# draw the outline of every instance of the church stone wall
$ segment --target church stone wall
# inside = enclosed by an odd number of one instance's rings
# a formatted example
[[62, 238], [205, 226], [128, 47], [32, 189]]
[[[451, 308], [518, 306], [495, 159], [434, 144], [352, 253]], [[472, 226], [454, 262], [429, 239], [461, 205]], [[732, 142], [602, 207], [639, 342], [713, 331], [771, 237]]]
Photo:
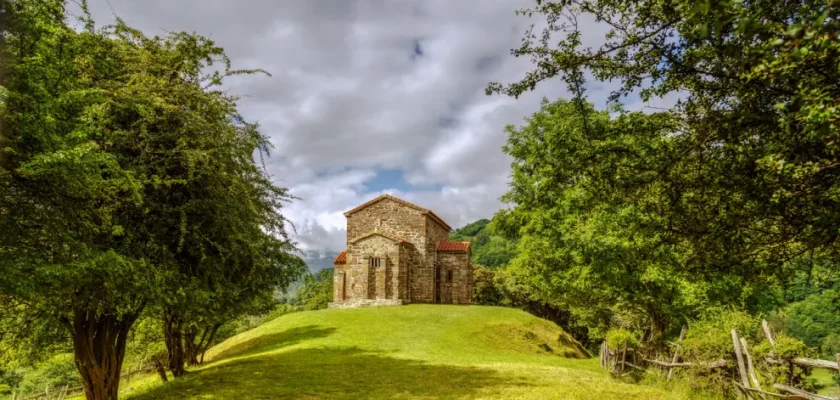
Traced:
[[422, 212], [389, 199], [384, 199], [350, 215], [347, 219], [347, 232], [348, 250], [351, 246], [350, 241], [376, 230], [407, 240], [419, 249], [424, 249], [426, 242], [424, 233], [426, 217]]
[[[399, 243], [379, 235], [373, 235], [358, 241], [349, 246], [347, 252], [347, 263], [344, 269], [349, 273], [349, 278], [346, 299], [382, 299], [393, 297], [393, 281], [388, 282], [389, 277], [393, 278], [393, 269], [398, 267], [399, 253]], [[369, 259], [373, 257], [382, 258], [383, 264], [377, 268], [370, 268]], [[348, 279], [347, 274], [344, 279]]]
[[[440, 268], [441, 286], [442, 291], [441, 296], [441, 302], [457, 304], [472, 304], [473, 278], [473, 270], [470, 263], [470, 252], [466, 253], [439, 253], [438, 260]], [[451, 281], [448, 279], [451, 271]]]

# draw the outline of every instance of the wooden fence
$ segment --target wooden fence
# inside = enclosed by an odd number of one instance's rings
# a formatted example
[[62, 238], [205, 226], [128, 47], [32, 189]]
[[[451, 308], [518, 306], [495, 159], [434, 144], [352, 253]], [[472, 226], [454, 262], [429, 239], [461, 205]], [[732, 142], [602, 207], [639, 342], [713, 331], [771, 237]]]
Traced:
[[[731, 333], [734, 354], [738, 372], [738, 380], [732, 382], [736, 388], [747, 398], [753, 400], [765, 400], [771, 398], [777, 398], [789, 400], [840, 400], [840, 399], [811, 393], [796, 387], [775, 383], [772, 388], [787, 394], [769, 392], [762, 387], [755, 369], [755, 361], [749, 352], [749, 346], [745, 339], [738, 336], [737, 330], [733, 329]], [[713, 370], [727, 366], [728, 362], [724, 359], [699, 363], [685, 362], [679, 362], [679, 352], [687, 329], [683, 328], [670, 361], [644, 357], [637, 353], [636, 349], [624, 347], [620, 349], [610, 349], [606, 342], [602, 343], [600, 354], [602, 368], [608, 369], [615, 374], [624, 374], [627, 368], [645, 371], [647, 366], [653, 366], [663, 368], [667, 371], [666, 379], [670, 380], [674, 369], [680, 368], [697, 367]], [[773, 356], [771, 351], [771, 356], [766, 357], [763, 361], [769, 364], [792, 364], [810, 368], [822, 368], [840, 372], [840, 353], [835, 361], [806, 358], [795, 358], [791, 360], [784, 360]], [[775, 338], [767, 322], [762, 320], [762, 329], [770, 344], [774, 349], [776, 345]]]

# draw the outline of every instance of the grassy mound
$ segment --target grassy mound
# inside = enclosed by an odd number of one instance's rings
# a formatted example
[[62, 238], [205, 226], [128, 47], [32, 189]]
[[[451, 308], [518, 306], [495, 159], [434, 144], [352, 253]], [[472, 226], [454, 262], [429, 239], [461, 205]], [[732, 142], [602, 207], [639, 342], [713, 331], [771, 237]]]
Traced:
[[496, 307], [430, 305], [412, 305], [403, 307], [327, 310], [289, 314], [232, 338], [210, 350], [208, 363], [181, 379], [170, 383], [145, 386], [123, 396], [131, 400], [176, 399], [405, 399], [425, 398], [572, 399], [613, 398], [662, 399], [679, 397], [651, 387], [620, 383], [610, 378], [576, 341], [554, 324], [517, 310]]

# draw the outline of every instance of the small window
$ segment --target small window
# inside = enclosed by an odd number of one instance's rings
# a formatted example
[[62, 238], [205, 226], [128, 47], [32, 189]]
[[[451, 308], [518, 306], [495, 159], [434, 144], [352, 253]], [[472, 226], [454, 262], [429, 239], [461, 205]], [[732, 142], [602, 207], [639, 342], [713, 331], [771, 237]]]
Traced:
[[451, 270], [447, 271], [447, 282], [452, 282], [453, 275]]
[[369, 266], [372, 268], [378, 268], [383, 264], [381, 258], [370, 258], [369, 261]]

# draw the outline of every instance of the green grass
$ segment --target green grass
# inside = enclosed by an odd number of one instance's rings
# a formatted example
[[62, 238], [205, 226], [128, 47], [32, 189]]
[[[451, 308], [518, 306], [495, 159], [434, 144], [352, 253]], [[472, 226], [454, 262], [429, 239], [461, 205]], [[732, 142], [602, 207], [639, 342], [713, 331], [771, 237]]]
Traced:
[[496, 307], [429, 305], [304, 312], [286, 315], [228, 340], [208, 351], [209, 362], [182, 379], [164, 384], [143, 385], [123, 397], [131, 400], [202, 399], [485, 399], [687, 399], [685, 393], [671, 393], [657, 387], [624, 383], [613, 379], [600, 369], [596, 358], [587, 358], [584, 350], [556, 325], [518, 310]]
[[840, 396], [840, 388], [835, 382], [833, 377], [834, 373], [826, 369], [814, 368], [809, 378], [817, 383], [821, 388], [818, 392], [818, 394], [835, 397]]

